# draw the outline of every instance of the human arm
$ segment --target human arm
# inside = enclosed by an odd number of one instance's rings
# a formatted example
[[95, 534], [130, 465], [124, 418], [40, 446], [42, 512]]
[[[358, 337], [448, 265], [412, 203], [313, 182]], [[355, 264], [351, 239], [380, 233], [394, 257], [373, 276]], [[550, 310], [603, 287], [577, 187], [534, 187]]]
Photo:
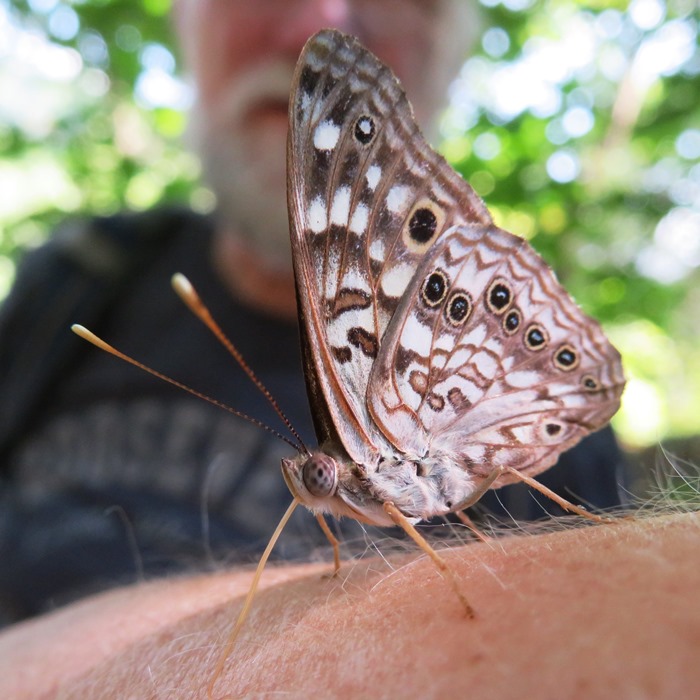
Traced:
[[[690, 697], [700, 689], [697, 649], [700, 642], [700, 608], [696, 601], [700, 578], [697, 555], [700, 539], [700, 515], [679, 514], [535, 535], [513, 536], [483, 544], [453, 547], [444, 553], [479, 616], [473, 621], [465, 619], [452, 592], [427, 560], [413, 552], [390, 558], [394, 571], [377, 558], [345, 563], [337, 580], [320, 576], [326, 568], [319, 564], [269, 569], [249, 618], [216, 687], [215, 697], [284, 693], [288, 697], [306, 697], [312, 691], [328, 696], [431, 697], [477, 695], [481, 697]], [[204, 690], [251, 576], [249, 572], [236, 572], [154, 582], [107, 593], [11, 628], [0, 635], [0, 696], [7, 698], [206, 697]]]

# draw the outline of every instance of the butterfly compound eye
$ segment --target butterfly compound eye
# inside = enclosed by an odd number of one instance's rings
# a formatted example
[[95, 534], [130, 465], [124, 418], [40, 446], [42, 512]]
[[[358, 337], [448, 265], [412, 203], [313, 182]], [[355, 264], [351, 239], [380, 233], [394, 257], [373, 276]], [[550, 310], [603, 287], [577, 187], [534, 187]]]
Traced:
[[311, 495], [315, 497], [327, 497], [332, 495], [335, 491], [337, 484], [337, 469], [335, 461], [327, 455], [320, 453], [311, 456], [304, 464], [302, 468], [302, 476], [304, 484]]

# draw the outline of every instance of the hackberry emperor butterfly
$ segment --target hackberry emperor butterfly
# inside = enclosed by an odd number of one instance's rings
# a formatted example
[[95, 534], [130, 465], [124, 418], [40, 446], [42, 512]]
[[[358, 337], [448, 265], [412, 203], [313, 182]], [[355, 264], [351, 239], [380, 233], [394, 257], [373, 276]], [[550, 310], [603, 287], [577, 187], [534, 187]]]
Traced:
[[619, 355], [594, 321], [584, 315], [556, 280], [552, 271], [525, 241], [495, 227], [478, 195], [422, 138], [403, 90], [392, 72], [353, 38], [327, 29], [310, 38], [299, 59], [291, 93], [288, 151], [288, 196], [292, 245], [308, 389], [321, 450], [283, 461], [283, 474], [294, 496], [314, 511], [350, 516], [368, 523], [391, 526], [404, 516], [413, 522], [458, 510], [475, 501], [486, 490], [537, 474], [552, 465], [562, 452], [607, 422], [617, 409], [624, 382]]
[[[315, 511], [381, 525], [399, 524], [417, 539], [414, 522], [463, 509], [489, 489], [531, 477], [551, 466], [562, 452], [605, 424], [617, 409], [624, 384], [620, 358], [596, 322], [584, 315], [556, 280], [552, 271], [525, 241], [494, 226], [484, 205], [468, 184], [422, 139], [404, 92], [392, 72], [353, 38], [326, 29], [310, 39], [299, 58], [291, 93], [288, 151], [288, 205], [306, 379], [320, 448], [283, 461], [281, 470], [295, 499], [263, 555], [243, 610], [229, 638], [208, 688], [210, 696], [252, 599], [263, 566], [276, 537], [298, 501]], [[183, 277], [174, 284], [191, 308], [215, 331], [246, 370], [245, 362], [222, 334]], [[76, 332], [123, 359], [138, 364], [78, 326]], [[443, 561], [425, 544], [439, 567]]]

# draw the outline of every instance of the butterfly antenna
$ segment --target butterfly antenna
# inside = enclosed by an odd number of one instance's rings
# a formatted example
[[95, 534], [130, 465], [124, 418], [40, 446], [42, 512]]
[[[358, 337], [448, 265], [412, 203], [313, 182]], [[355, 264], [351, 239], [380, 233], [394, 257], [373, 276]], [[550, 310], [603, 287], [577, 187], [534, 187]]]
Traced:
[[173, 288], [188, 307], [207, 327], [216, 337], [269, 402], [274, 410], [301, 447], [298, 451], [309, 454], [309, 451], [302, 439], [269, 391], [248, 365], [241, 354], [233, 343], [224, 333], [187, 278], [182, 273], [176, 273], [171, 280]]
[[266, 424], [223, 403], [191, 388], [141, 363], [113, 347], [84, 327], [78, 324], [73, 324], [70, 329], [79, 336], [106, 352], [162, 380], [199, 398], [255, 425], [262, 428], [291, 446], [295, 451], [300, 451], [299, 445]]

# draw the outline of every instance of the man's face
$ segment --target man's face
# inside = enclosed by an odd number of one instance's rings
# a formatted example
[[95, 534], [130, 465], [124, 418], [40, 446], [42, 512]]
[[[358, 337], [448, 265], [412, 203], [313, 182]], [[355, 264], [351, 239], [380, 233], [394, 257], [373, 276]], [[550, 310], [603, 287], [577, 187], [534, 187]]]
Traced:
[[435, 93], [444, 90], [446, 69], [444, 56], [445, 26], [449, 14], [443, 6], [455, 4], [444, 0], [181, 0], [177, 9], [177, 22], [184, 52], [198, 89], [198, 103], [192, 118], [191, 133], [204, 163], [205, 176], [217, 194], [221, 225], [276, 263], [289, 263], [285, 165], [288, 96], [295, 63], [306, 40], [320, 28], [333, 27], [355, 35], [392, 68], [403, 82], [420, 122], [427, 123], [442, 96]]

